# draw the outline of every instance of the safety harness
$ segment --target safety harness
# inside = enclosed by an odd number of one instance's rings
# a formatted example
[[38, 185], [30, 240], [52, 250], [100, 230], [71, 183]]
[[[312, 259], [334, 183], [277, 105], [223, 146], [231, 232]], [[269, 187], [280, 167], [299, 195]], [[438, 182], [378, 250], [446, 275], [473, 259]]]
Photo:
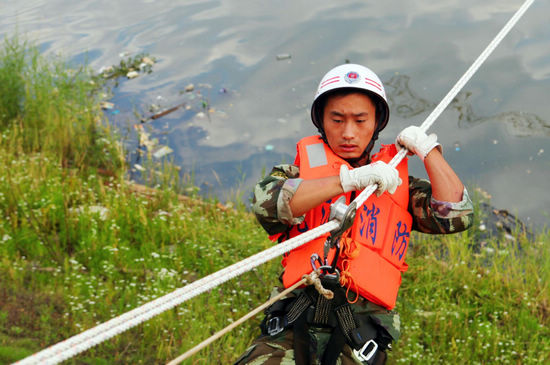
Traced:
[[[338, 228], [332, 231], [325, 243], [323, 261], [316, 253], [311, 256], [312, 270], [321, 272], [320, 278], [323, 287], [333, 292], [335, 297], [328, 299], [322, 295], [312, 286], [308, 286], [300, 292], [298, 296], [281, 300], [275, 303], [265, 311], [266, 316], [260, 326], [264, 335], [275, 336], [288, 328], [292, 328], [294, 335], [294, 353], [296, 365], [311, 364], [310, 337], [308, 330], [310, 326], [328, 328], [332, 328], [332, 333], [321, 359], [321, 364], [326, 365], [336, 364], [337, 359], [346, 343], [352, 348], [356, 357], [370, 365], [383, 364], [386, 357], [385, 350], [390, 347], [392, 337], [383, 327], [376, 325], [369, 316], [359, 316], [355, 314], [347, 299], [346, 291], [340, 284], [340, 275], [336, 265], [340, 248], [339, 242], [342, 234], [348, 230], [354, 222], [356, 209], [354, 202], [349, 206], [345, 206], [345, 199], [341, 199], [331, 206], [331, 218], [338, 218], [340, 224]], [[326, 260], [330, 249], [335, 249], [336, 253], [330, 265]]]
[[294, 353], [296, 364], [302, 365], [311, 363], [309, 326], [331, 328], [332, 332], [321, 360], [321, 364], [326, 365], [336, 364], [337, 359], [346, 343], [352, 348], [358, 359], [370, 365], [383, 364], [386, 357], [385, 350], [390, 347], [392, 338], [384, 328], [376, 324], [368, 315], [360, 316], [356, 315], [346, 299], [345, 290], [332, 278], [321, 278], [324, 287], [334, 292], [334, 298], [330, 300], [321, 295], [311, 286], [305, 287], [297, 297], [280, 300], [266, 310], [266, 316], [262, 322], [261, 327], [263, 335], [275, 336], [287, 329], [292, 328], [294, 335]]

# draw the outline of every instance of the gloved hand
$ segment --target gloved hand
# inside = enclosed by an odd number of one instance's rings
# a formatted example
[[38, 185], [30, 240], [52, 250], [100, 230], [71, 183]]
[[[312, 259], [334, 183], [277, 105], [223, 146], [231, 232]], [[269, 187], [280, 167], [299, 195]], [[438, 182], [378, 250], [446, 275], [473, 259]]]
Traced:
[[340, 169], [340, 181], [344, 192], [347, 192], [357, 190], [362, 190], [366, 187], [375, 183], [377, 184], [376, 194], [379, 196], [386, 190], [391, 194], [393, 194], [398, 186], [402, 183], [397, 170], [384, 162], [380, 161], [373, 162], [374, 163], [350, 170], [346, 165], [342, 165]]
[[405, 147], [411, 152], [419, 156], [423, 160], [433, 148], [438, 148], [441, 153], [441, 145], [437, 141], [437, 134], [432, 134], [428, 135], [416, 126], [409, 126], [400, 132], [396, 139], [395, 144], [399, 149]]

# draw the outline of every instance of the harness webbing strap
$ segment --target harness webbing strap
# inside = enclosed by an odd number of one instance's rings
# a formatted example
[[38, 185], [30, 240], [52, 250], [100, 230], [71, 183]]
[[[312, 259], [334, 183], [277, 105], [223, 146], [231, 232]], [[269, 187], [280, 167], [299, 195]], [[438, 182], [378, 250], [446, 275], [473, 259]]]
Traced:
[[300, 294], [296, 300], [291, 306], [287, 314], [288, 324], [293, 324], [307, 309], [311, 305], [311, 301], [308, 296], [304, 293]]
[[317, 325], [321, 325], [325, 326], [329, 324], [329, 317], [332, 309], [332, 305], [333, 301], [326, 299], [323, 295], [318, 295], [317, 300], [315, 307], [315, 311], [313, 319], [313, 323]]
[[[351, 335], [352, 331], [357, 328], [356, 320], [355, 322], [353, 315], [352, 307], [347, 303], [334, 309], [340, 326], [346, 338], [350, 344], [356, 344], [356, 339]], [[358, 346], [363, 344], [357, 343]]]

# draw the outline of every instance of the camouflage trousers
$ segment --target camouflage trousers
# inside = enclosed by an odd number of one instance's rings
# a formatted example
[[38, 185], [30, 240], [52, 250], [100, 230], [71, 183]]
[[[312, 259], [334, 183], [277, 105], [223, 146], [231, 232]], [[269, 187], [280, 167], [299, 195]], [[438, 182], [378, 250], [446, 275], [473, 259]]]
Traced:
[[[291, 327], [274, 336], [262, 335], [255, 339], [249, 348], [236, 360], [235, 365], [278, 365], [295, 364], [294, 355], [294, 333]], [[395, 342], [400, 336], [400, 326], [399, 315], [395, 312], [388, 310], [360, 297], [359, 300], [351, 305], [355, 315], [362, 316], [369, 316], [371, 320], [379, 326], [385, 329]], [[332, 329], [328, 328], [309, 326], [308, 331], [310, 342], [310, 354], [312, 354], [311, 364], [315, 365], [319, 364], [332, 333]], [[361, 362], [353, 353], [351, 347], [346, 344], [343, 348], [337, 360], [337, 364], [346, 365], [353, 365], [366, 364], [366, 362]], [[299, 289], [292, 293], [297, 296], [302, 289]]]
[[[293, 344], [294, 342], [294, 332], [290, 329], [277, 334], [276, 336], [262, 335], [256, 339], [253, 343], [235, 363], [235, 365], [295, 365]], [[331, 333], [322, 328], [310, 328], [309, 333], [312, 339], [313, 353], [312, 365], [318, 365], [323, 354], [323, 350], [330, 337]], [[337, 365], [348, 365], [367, 364], [361, 362], [354, 356], [350, 347], [345, 345], [337, 361]]]

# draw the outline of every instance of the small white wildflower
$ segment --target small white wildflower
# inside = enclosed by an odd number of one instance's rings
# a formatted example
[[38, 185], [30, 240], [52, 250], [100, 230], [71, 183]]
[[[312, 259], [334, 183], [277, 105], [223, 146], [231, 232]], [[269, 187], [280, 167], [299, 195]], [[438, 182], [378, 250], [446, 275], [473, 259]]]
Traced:
[[89, 212], [93, 214], [99, 214], [99, 218], [103, 221], [105, 221], [107, 218], [109, 210], [107, 208], [100, 206], [89, 206], [88, 209]]

